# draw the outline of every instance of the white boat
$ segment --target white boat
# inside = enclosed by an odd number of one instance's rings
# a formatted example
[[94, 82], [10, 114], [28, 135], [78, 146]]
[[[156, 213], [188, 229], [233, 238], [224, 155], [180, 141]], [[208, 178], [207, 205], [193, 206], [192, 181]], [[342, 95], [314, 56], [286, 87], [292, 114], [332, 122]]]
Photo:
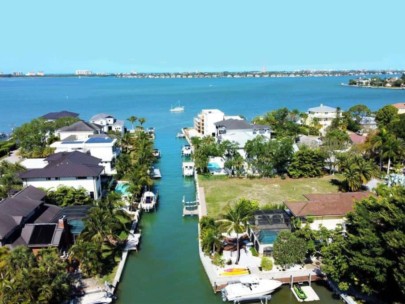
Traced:
[[180, 106], [180, 102], [178, 105], [174, 107], [172, 106], [170, 110], [170, 112], [183, 112], [184, 110], [184, 106]]
[[266, 279], [260, 279], [254, 276], [246, 276], [241, 278], [238, 282], [228, 284], [221, 292], [223, 301], [232, 301], [237, 302], [257, 299], [263, 296], [267, 295], [271, 293], [282, 285], [282, 282], [276, 280]]
[[183, 162], [182, 166], [183, 176], [193, 176], [194, 174], [194, 162]]
[[158, 158], [162, 157], [161, 156], [160, 150], [156, 149], [155, 150], [154, 148], [152, 153], [154, 157]]
[[158, 195], [154, 193], [151, 191], [145, 191], [142, 196], [140, 204], [140, 206], [144, 211], [148, 212], [152, 210], [155, 210], [158, 198]]
[[191, 156], [192, 152], [191, 146], [189, 145], [184, 145], [182, 149], [182, 155], [185, 156]]
[[179, 138], [185, 138], [185, 134], [181, 132], [180, 132], [178, 133], [177, 133], [176, 137]]

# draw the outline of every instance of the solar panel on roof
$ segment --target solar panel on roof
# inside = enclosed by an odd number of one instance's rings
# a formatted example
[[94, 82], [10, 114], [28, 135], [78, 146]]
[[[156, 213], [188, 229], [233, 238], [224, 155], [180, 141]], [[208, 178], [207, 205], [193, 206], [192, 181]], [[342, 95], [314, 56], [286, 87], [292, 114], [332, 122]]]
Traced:
[[90, 138], [85, 142], [88, 143], [110, 143], [114, 140], [108, 137], [92, 137], [94, 138]]
[[29, 242], [29, 244], [50, 244], [52, 240], [53, 236], [56, 227], [55, 223], [50, 225], [35, 225], [34, 229], [32, 232]]

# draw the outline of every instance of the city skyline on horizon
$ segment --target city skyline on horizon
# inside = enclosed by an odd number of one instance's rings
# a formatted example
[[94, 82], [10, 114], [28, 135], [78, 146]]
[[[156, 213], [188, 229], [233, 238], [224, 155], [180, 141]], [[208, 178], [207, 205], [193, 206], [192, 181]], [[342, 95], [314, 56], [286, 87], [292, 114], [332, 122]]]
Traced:
[[18, 3], [10, 2], [0, 4], [1, 17], [0, 24], [3, 29], [0, 53], [0, 73], [42, 71], [47, 74], [72, 73], [77, 69], [90, 70], [96, 73], [128, 73], [132, 71], [140, 73], [223, 72], [261, 71], [342, 70], [405, 70], [405, 42], [398, 38], [405, 4], [402, 0], [393, 0], [388, 7], [368, 1], [352, 2], [348, 0], [326, 4], [320, 0], [303, 3], [297, 0], [291, 0], [287, 3], [271, 3], [261, 0], [248, 4], [239, 0], [218, 2], [211, 0], [200, 3], [190, 3], [184, 0], [174, 0], [169, 3], [158, 0], [151, 2], [137, 3], [127, 0], [115, 4], [104, 1], [88, 1], [84, 3], [74, 0], [67, 3], [55, 3], [50, 0], [43, 0], [33, 3], [26, 3], [23, 11]]

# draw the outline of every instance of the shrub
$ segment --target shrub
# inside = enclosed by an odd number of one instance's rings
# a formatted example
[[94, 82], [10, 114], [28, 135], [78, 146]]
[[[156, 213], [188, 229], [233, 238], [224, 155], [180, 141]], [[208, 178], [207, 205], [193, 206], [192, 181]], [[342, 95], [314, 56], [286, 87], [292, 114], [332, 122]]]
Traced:
[[212, 259], [212, 263], [217, 266], [222, 267], [226, 264], [225, 263], [220, 254], [216, 252], [213, 256]]
[[251, 247], [250, 250], [252, 255], [256, 257], [258, 256], [258, 253], [255, 247]]
[[263, 271], [268, 271], [272, 270], [273, 266], [273, 263], [271, 259], [267, 257], [262, 257], [261, 262], [261, 267]]

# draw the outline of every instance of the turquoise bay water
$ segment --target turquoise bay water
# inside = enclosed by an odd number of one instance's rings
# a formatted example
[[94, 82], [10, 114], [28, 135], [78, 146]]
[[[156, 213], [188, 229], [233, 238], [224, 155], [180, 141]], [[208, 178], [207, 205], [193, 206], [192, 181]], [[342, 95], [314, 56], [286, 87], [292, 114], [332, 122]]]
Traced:
[[[321, 103], [346, 109], [355, 104], [362, 103], [375, 110], [386, 104], [405, 101], [405, 91], [354, 88], [339, 86], [343, 82], [347, 82], [349, 77], [323, 78], [229, 79], [142, 79], [86, 78], [0, 79], [0, 106], [2, 117], [0, 121], [0, 132], [8, 132], [12, 128], [48, 112], [64, 110], [78, 112], [83, 119], [89, 119], [92, 115], [103, 112], [109, 113], [120, 119], [125, 119], [132, 115], [146, 118], [145, 127], [156, 127], [156, 139], [155, 146], [163, 153], [158, 165], [164, 178], [156, 183], [160, 198], [158, 211], [154, 213], [144, 214], [141, 221], [142, 237], [140, 251], [131, 253], [118, 289], [118, 303], [221, 303], [221, 298], [213, 293], [198, 257], [197, 236], [197, 220], [193, 218], [182, 218], [182, 199], [184, 194], [187, 202], [195, 199], [195, 186], [193, 180], [182, 178], [181, 165], [181, 147], [185, 144], [184, 140], [175, 137], [181, 127], [192, 125], [193, 119], [202, 109], [217, 108], [230, 115], [241, 114], [250, 119], [265, 112], [282, 107], [297, 108], [302, 111]], [[286, 286], [274, 294], [271, 303], [297, 303]], [[316, 286], [317, 291], [321, 298], [321, 303], [338, 303], [325, 288]], [[185, 106], [185, 113], [169, 113], [170, 107], [179, 101]]]

